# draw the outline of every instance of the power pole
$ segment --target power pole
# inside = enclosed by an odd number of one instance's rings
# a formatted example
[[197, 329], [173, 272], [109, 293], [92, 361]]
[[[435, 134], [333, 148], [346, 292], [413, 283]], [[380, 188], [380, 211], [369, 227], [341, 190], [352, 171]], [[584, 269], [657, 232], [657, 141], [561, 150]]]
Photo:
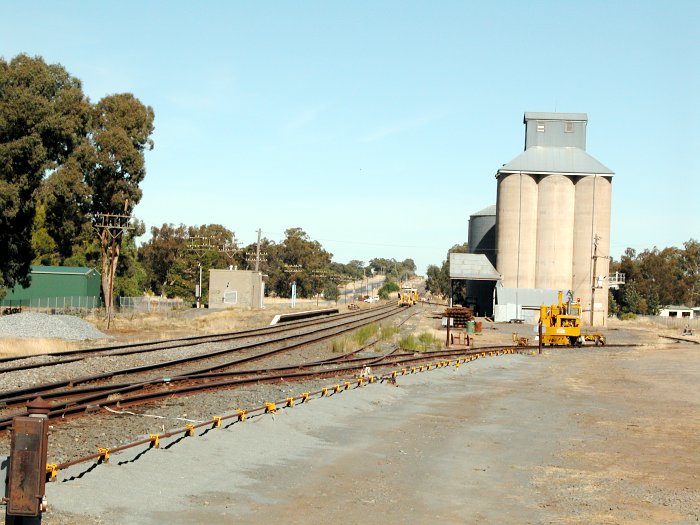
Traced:
[[257, 239], [256, 254], [255, 267], [255, 271], [257, 272], [259, 271], [260, 259], [260, 255], [261, 233], [261, 229], [257, 229]]
[[[102, 256], [102, 267], [103, 273], [102, 278], [105, 279], [104, 273], [107, 272], [107, 287], [103, 286], [104, 295], [107, 320], [107, 329], [110, 328], [113, 312], [113, 292], [114, 278], [116, 270], [116, 265], [120, 250], [121, 238], [130, 230], [136, 229], [131, 223], [131, 215], [126, 214], [115, 214], [99, 213], [94, 215], [93, 227], [97, 230], [100, 240]], [[124, 206], [125, 213], [128, 208], [128, 199]]]
[[255, 263], [254, 267], [256, 272], [260, 272], [260, 262], [267, 262], [267, 252], [261, 252], [261, 231], [259, 228], [257, 231], [257, 238], [256, 253], [246, 252], [246, 260], [249, 268], [251, 263]]
[[592, 327], [594, 323], [595, 301], [596, 279], [597, 260], [598, 256], [597, 251], [600, 238], [597, 234], [594, 234], [593, 241], [592, 269], [591, 298], [591, 304], [590, 323]]
[[318, 307], [319, 305], [319, 296], [320, 294], [318, 290], [318, 286], [320, 279], [321, 278], [327, 274], [327, 272], [323, 270], [315, 270], [311, 273], [314, 278], [316, 296], [317, 302], [316, 306]]

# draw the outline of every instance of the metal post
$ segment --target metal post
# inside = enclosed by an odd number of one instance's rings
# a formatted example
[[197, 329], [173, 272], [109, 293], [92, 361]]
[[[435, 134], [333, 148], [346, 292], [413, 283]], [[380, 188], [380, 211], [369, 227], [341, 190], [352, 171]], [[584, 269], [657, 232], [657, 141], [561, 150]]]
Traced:
[[41, 524], [42, 514], [46, 509], [45, 487], [48, 444], [48, 414], [51, 407], [50, 403], [39, 397], [27, 404], [28, 416], [20, 416], [13, 418], [9, 470], [7, 488], [6, 524], [18, 525]]
[[594, 324], [595, 296], [596, 282], [596, 265], [598, 256], [597, 254], [598, 242], [600, 238], [596, 233], [593, 239], [593, 252], [592, 271], [591, 308], [590, 323], [592, 327]]
[[255, 267], [255, 271], [257, 272], [259, 271], [260, 257], [260, 253], [261, 233], [261, 229], [258, 229], [257, 234], [257, 241], [256, 254]]
[[542, 321], [540, 320], [538, 324], [538, 354], [542, 354]]
[[447, 318], [447, 322], [446, 341], [446, 348], [449, 348], [450, 344], [450, 329], [451, 317], [448, 316]]

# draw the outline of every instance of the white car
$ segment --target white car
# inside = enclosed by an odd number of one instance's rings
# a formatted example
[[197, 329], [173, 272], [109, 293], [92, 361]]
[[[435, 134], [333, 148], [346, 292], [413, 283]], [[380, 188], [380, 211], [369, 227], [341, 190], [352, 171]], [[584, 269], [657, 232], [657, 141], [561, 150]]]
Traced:
[[368, 303], [372, 303], [380, 301], [378, 296], [373, 296], [365, 299], [364, 298], [364, 302]]

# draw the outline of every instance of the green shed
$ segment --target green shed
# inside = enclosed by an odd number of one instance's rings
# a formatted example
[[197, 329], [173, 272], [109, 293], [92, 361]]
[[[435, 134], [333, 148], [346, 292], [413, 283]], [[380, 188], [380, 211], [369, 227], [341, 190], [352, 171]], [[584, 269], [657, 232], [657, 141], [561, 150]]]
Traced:
[[10, 289], [0, 302], [0, 306], [14, 306], [60, 308], [65, 307], [82, 307], [93, 308], [100, 305], [100, 273], [93, 268], [79, 267], [31, 266], [31, 284], [26, 288], [19, 286]]

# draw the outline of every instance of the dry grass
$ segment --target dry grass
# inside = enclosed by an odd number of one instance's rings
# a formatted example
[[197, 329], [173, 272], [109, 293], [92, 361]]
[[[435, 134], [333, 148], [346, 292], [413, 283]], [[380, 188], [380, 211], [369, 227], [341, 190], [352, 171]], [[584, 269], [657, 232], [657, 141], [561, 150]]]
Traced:
[[30, 356], [55, 352], [60, 352], [72, 350], [78, 347], [78, 343], [66, 341], [59, 339], [31, 338], [0, 338], [0, 357]]

